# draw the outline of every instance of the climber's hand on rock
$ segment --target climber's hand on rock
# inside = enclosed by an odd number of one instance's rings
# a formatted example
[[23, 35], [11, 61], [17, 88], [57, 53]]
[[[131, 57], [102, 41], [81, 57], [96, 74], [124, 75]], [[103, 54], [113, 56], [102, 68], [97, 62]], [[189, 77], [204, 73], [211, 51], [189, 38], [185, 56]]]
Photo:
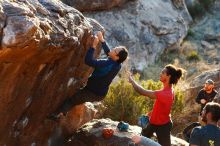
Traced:
[[104, 42], [105, 40], [104, 41], [103, 35], [101, 31], [99, 31], [97, 32], [97, 36], [99, 40], [99, 41]]
[[97, 36], [92, 37], [94, 38], [93, 41], [93, 42], [92, 46], [95, 50], [99, 42], [99, 40]]

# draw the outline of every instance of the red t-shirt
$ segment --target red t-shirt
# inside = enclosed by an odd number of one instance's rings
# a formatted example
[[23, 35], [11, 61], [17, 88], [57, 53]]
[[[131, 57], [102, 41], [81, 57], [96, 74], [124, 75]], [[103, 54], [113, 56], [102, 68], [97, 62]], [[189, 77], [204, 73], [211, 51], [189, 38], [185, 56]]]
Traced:
[[165, 89], [155, 91], [156, 99], [155, 103], [154, 104], [153, 110], [150, 117], [150, 123], [156, 125], [162, 125], [168, 123], [170, 120], [170, 113], [171, 109], [174, 99], [174, 92], [172, 87], [166, 87], [168, 88], [163, 88]]

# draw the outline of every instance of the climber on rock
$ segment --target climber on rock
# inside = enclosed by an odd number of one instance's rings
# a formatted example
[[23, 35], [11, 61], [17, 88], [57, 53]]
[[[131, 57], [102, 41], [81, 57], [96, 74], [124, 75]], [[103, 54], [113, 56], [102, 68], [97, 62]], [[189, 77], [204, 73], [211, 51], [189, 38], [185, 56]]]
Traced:
[[[91, 37], [93, 37], [93, 42], [91, 47], [89, 48], [85, 57], [85, 63], [89, 66], [94, 68], [94, 70], [90, 77], [88, 79], [87, 85], [72, 96], [66, 99], [62, 105], [52, 114], [49, 117], [49, 119], [55, 120], [60, 118], [61, 115], [66, 115], [66, 114], [73, 106], [81, 104], [85, 102], [92, 102], [99, 101], [103, 100], [105, 96], [106, 96], [110, 85], [112, 81], [121, 69], [121, 64], [127, 59], [128, 53], [128, 52], [125, 46], [118, 46], [110, 50], [108, 46], [103, 37], [102, 31], [98, 31], [96, 35]], [[95, 59], [94, 56], [95, 51], [100, 40], [103, 49], [108, 58], [104, 59]]]

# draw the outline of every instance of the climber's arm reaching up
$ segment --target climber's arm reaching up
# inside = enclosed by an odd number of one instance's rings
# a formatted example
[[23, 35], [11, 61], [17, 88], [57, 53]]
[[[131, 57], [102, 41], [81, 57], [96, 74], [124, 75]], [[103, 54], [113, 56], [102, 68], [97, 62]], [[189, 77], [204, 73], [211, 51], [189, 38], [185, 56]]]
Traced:
[[112, 60], [100, 59], [95, 59], [94, 57], [94, 53], [96, 49], [98, 42], [99, 44], [99, 40], [95, 35], [94, 40], [92, 46], [92, 48], [91, 46], [87, 52], [86, 56], [85, 57], [85, 63], [90, 66], [95, 68], [98, 67], [104, 67], [109, 65], [110, 63], [111, 65]]
[[98, 31], [97, 34], [97, 36], [100, 42], [102, 43], [102, 47], [106, 55], [109, 56], [108, 54], [110, 51], [110, 50], [107, 44], [104, 39], [103, 34], [101, 31]]
[[85, 58], [85, 62], [87, 65], [95, 68], [100, 67], [104, 67], [109, 65], [110, 63], [111, 65], [112, 60], [100, 59], [95, 59], [94, 56], [95, 49], [93, 48], [89, 48], [88, 52], [87, 53]]

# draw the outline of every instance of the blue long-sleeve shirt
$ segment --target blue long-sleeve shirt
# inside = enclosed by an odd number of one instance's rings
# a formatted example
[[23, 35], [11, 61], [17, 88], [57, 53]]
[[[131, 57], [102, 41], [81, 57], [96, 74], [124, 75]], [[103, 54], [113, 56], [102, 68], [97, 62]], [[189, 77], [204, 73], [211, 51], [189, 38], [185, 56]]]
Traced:
[[[110, 58], [109, 57], [105, 59], [95, 59], [94, 56], [95, 49], [93, 48], [89, 48], [89, 49], [87, 52], [85, 59], [85, 63], [90, 66], [94, 68], [94, 72], [92, 74], [89, 78], [87, 83], [86, 88], [93, 92], [95, 94], [100, 96], [104, 96], [107, 94], [109, 87], [109, 86], [121, 68], [121, 64], [114, 61]], [[102, 48], [103, 48], [106, 55], [108, 56], [108, 54], [110, 51], [110, 50], [107, 44], [105, 43], [106, 42], [102, 43]]]

